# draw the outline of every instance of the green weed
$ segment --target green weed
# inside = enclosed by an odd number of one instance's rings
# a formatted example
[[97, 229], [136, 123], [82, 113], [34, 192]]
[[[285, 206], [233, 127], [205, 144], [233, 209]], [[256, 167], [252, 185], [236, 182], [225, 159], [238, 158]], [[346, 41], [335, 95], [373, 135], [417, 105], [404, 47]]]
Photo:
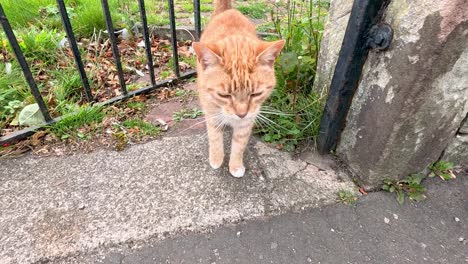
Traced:
[[429, 177], [439, 176], [442, 180], [448, 180], [455, 179], [456, 177], [452, 170], [454, 168], [454, 164], [452, 162], [440, 160], [434, 163], [430, 166], [431, 174], [430, 172]]
[[17, 63], [13, 62], [10, 67], [9, 73], [6, 73], [7, 64], [0, 62], [0, 127], [4, 127], [4, 126], [12, 121], [16, 116], [21, 107], [25, 101], [31, 102], [32, 98], [25, 80]]
[[271, 8], [270, 6], [264, 3], [258, 3], [260, 2], [256, 3], [251, 3], [247, 5], [241, 5], [237, 7], [238, 10], [245, 15], [246, 15], [252, 18], [259, 19], [265, 18], [267, 13], [270, 12]]
[[173, 120], [177, 122], [179, 122], [186, 119], [194, 119], [198, 117], [203, 115], [203, 113], [200, 109], [194, 108], [190, 109], [183, 109], [173, 114]]
[[134, 109], [140, 111], [145, 111], [147, 108], [146, 104], [142, 102], [128, 102], [127, 105], [130, 109]]
[[279, 57], [276, 65], [277, 85], [271, 96], [267, 101], [262, 112], [263, 117], [259, 118], [256, 131], [264, 141], [273, 143], [288, 151], [292, 151], [301, 140], [308, 139], [314, 139], [317, 135], [324, 105], [325, 94], [319, 94], [311, 89], [314, 81], [318, 55], [323, 29], [324, 17], [327, 13], [320, 6], [320, 1], [295, 1], [288, 1], [288, 14], [286, 19], [279, 15], [278, 11], [272, 10], [276, 30], [286, 42], [283, 52]]
[[342, 203], [350, 205], [354, 205], [357, 201], [357, 196], [355, 193], [348, 190], [340, 190], [338, 194], [339, 198]]
[[25, 57], [31, 60], [37, 61], [44, 65], [50, 65], [56, 63], [58, 57], [61, 53], [59, 51], [59, 41], [65, 37], [65, 33], [60, 33], [56, 30], [50, 30], [40, 29], [34, 26], [32, 26], [26, 30], [22, 30], [18, 32], [17, 36], [19, 40], [19, 44]]
[[406, 196], [408, 196], [410, 200], [421, 201], [427, 198], [425, 194], [426, 188], [422, 186], [421, 182], [426, 176], [423, 174], [413, 174], [408, 176], [404, 179], [399, 181], [392, 179], [385, 179], [382, 189], [391, 193], [395, 193], [397, 201], [401, 204], [403, 204]]
[[136, 129], [138, 134], [144, 136], [155, 136], [160, 135], [161, 131], [160, 127], [156, 126], [141, 119], [130, 119], [123, 122], [123, 126], [129, 129]]
[[75, 113], [66, 116], [56, 123], [50, 127], [53, 134], [62, 139], [66, 139], [70, 137], [75, 136], [79, 138], [85, 138], [89, 136], [77, 130], [87, 125], [94, 125], [100, 123], [103, 119], [105, 115], [103, 112], [101, 107], [93, 106], [82, 106], [77, 109]]
[[[73, 67], [68, 69], [54, 72], [56, 78], [52, 87], [52, 93], [49, 94], [49, 96], [55, 99], [56, 104], [55, 111], [63, 115], [68, 113], [72, 107], [73, 109], [82, 96], [82, 84], [81, 79], [77, 71]], [[72, 105], [71, 108], [69, 105]]]
[[193, 3], [187, 2], [189, 3], [184, 3], [181, 5], [183, 10], [187, 12], [193, 12], [194, 10], [194, 8]]

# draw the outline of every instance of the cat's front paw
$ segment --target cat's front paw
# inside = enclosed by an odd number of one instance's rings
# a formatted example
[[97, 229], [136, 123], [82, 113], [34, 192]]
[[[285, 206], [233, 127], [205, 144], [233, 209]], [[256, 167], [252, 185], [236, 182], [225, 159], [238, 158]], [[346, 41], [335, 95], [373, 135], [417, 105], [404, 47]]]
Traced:
[[243, 177], [245, 173], [245, 167], [243, 166], [238, 167], [232, 166], [230, 166], [229, 170], [230, 174], [234, 177], [239, 178]]
[[214, 169], [218, 169], [222, 166], [224, 158], [224, 156], [218, 155], [210, 155], [209, 160], [210, 166]]

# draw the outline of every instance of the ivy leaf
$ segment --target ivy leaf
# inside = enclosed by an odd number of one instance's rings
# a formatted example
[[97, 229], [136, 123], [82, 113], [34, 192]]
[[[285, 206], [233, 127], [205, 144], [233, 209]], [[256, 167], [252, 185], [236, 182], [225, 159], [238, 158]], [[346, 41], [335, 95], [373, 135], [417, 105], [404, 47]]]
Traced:
[[23, 126], [31, 126], [43, 124], [45, 121], [44, 117], [40, 111], [38, 104], [32, 104], [28, 105], [22, 109], [19, 115], [19, 124]]

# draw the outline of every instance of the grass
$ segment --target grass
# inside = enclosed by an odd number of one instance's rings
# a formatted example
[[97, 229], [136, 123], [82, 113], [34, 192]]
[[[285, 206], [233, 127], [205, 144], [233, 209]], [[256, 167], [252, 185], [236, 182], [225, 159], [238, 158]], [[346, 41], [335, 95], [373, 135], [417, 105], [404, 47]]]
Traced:
[[278, 148], [293, 151], [301, 140], [314, 140], [318, 134], [320, 121], [324, 105], [325, 94], [320, 94], [311, 90], [315, 77], [318, 55], [323, 29], [325, 12], [318, 1], [308, 0], [310, 1], [288, 1], [288, 16], [285, 18], [274, 12], [274, 25], [281, 38], [287, 40], [282, 53], [277, 60], [276, 66], [277, 80], [277, 86], [263, 108], [262, 113], [264, 117], [259, 120], [256, 133], [260, 135], [264, 141], [275, 144]]
[[251, 3], [247, 5], [240, 5], [236, 8], [243, 14], [255, 19], [260, 19], [265, 18], [267, 13], [271, 12], [271, 7], [265, 3], [257, 2], [255, 3]]
[[177, 112], [173, 113], [173, 120], [177, 122], [179, 122], [186, 119], [194, 119], [203, 115], [203, 113], [200, 109], [196, 108], [191, 108], [193, 109], [183, 109]]
[[123, 121], [123, 125], [125, 128], [137, 130], [137, 134], [144, 136], [155, 136], [160, 135], [161, 131], [160, 127], [154, 125], [141, 119], [135, 118], [136, 119], [131, 119]]
[[140, 111], [145, 111], [147, 108], [146, 104], [142, 102], [128, 102], [127, 105], [128, 108]]
[[[256, 132], [264, 140], [286, 150], [294, 150], [298, 143], [303, 140], [313, 139], [318, 133], [318, 127], [323, 107], [323, 95], [311, 91], [314, 80], [317, 59], [326, 11], [327, 1], [307, 1], [291, 0], [285, 5], [281, 0], [276, 6], [262, 2], [244, 2], [237, 8], [251, 18], [263, 19], [272, 11], [273, 21], [267, 21], [258, 27], [260, 31], [280, 33], [280, 37], [286, 40], [286, 45], [277, 63], [277, 74], [278, 84], [271, 97], [266, 103], [262, 113], [264, 117], [258, 124]], [[2, 0], [2, 4], [12, 25], [38, 85], [53, 116], [66, 115], [77, 112], [77, 119], [67, 117], [54, 128], [55, 133], [62, 135], [72, 135], [82, 121], [97, 122], [92, 116], [100, 117], [99, 113], [85, 107], [77, 107], [84, 102], [81, 80], [75, 69], [74, 62], [71, 55], [57, 45], [65, 36], [55, 0]], [[100, 0], [68, 0], [66, 4], [74, 31], [80, 41], [84, 41], [86, 49], [81, 49], [85, 64], [94, 64], [87, 70], [94, 94], [103, 94], [109, 91], [102, 72], [105, 66], [85, 56], [90, 53], [86, 46], [88, 39], [95, 40], [101, 30], [106, 30]], [[0, 32], [0, 125], [3, 127], [14, 122], [23, 107], [34, 102], [17, 63], [14, 58], [4, 36]], [[138, 1], [108, 0], [116, 29], [125, 28], [130, 29], [140, 21]], [[169, 25], [166, 1], [146, 0], [146, 7], [149, 25]], [[193, 11], [193, 1], [184, 0], [176, 3], [176, 9], [185, 12], [181, 15], [177, 13], [178, 18], [190, 16]], [[198, 117], [202, 113], [196, 109], [187, 109], [174, 114], [175, 120]], [[158, 80], [172, 76], [172, 58], [167, 64], [161, 66]], [[201, 12], [211, 12], [213, 9], [212, 0], [201, 0]], [[180, 61], [192, 67], [195, 67], [195, 57], [180, 56]], [[126, 107], [140, 111], [145, 107], [140, 103], [129, 103]], [[145, 56], [141, 55], [135, 59], [141, 65]], [[210, 16], [202, 16], [202, 24], [206, 24]], [[129, 89], [133, 90], [139, 87], [135, 84], [128, 84]], [[130, 61], [123, 61], [123, 65], [135, 67]], [[103, 54], [98, 49], [94, 59]], [[287, 14], [282, 13], [286, 8]]]
[[355, 193], [348, 190], [340, 190], [338, 193], [338, 195], [340, 202], [345, 203], [343, 204], [354, 205], [357, 201], [358, 199], [356, 194]]
[[75, 136], [79, 138], [84, 138], [88, 136], [85, 133], [77, 130], [85, 126], [90, 127], [88, 134], [94, 130], [93, 125], [96, 125], [102, 121], [105, 115], [101, 107], [91, 106], [82, 106], [77, 109], [75, 113], [65, 117], [50, 127], [52, 133], [58, 137], [62, 139], [66, 139], [70, 137]]

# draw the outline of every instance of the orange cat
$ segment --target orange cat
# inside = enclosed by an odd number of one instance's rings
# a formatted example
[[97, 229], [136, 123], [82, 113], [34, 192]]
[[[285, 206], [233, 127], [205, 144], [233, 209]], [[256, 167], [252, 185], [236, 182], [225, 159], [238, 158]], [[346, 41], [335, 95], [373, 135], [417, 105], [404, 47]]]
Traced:
[[257, 37], [255, 26], [252, 22], [238, 11], [231, 8], [231, 0], [215, 0], [215, 11], [212, 19], [205, 29], [199, 42], [194, 42], [193, 47], [198, 58], [197, 67], [200, 102], [205, 114], [209, 141], [209, 161], [212, 168], [216, 169], [222, 166], [224, 158], [223, 136], [222, 129], [223, 125], [230, 125], [233, 129], [232, 145], [229, 166], [230, 173], [235, 177], [242, 177], [246, 171], [243, 162], [243, 154], [249, 140], [254, 121], [260, 110], [261, 105], [268, 97], [276, 84], [274, 68], [274, 62], [284, 45], [284, 40], [269, 42], [262, 41]]

